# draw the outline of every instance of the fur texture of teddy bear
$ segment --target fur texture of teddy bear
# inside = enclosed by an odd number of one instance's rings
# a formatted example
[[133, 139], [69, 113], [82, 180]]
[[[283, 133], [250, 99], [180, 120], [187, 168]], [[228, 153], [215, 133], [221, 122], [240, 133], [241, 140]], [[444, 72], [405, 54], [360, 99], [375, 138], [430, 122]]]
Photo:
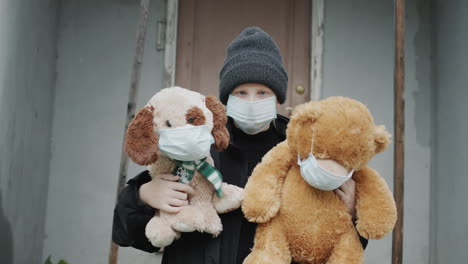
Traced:
[[[288, 264], [292, 261], [303, 263], [353, 264], [363, 262], [363, 251], [358, 234], [368, 239], [380, 239], [392, 230], [397, 218], [396, 207], [393, 196], [386, 183], [377, 171], [367, 166], [370, 159], [387, 148], [390, 142], [390, 135], [382, 125], [378, 126], [374, 124], [373, 118], [366, 106], [355, 100], [344, 97], [331, 97], [323, 100], [310, 102], [297, 106], [294, 111], [287, 129], [287, 139], [268, 152], [254, 170], [245, 188], [245, 198], [242, 207], [245, 216], [249, 221], [258, 223], [254, 248], [243, 264]], [[332, 191], [325, 191], [312, 187], [301, 176], [298, 158], [306, 159], [311, 151], [316, 159], [323, 162], [324, 166], [331, 170], [348, 172], [354, 170], [352, 177], [356, 184], [356, 226], [339, 197]]]
[[[213, 96], [205, 96], [199, 93], [180, 87], [171, 87], [163, 89], [152, 97], [146, 106], [140, 110], [130, 124], [126, 134], [125, 149], [131, 159], [139, 165], [148, 165], [149, 173], [153, 178], [163, 174], [171, 174], [176, 167], [176, 162], [159, 151], [158, 146], [159, 137], [157, 133], [159, 129], [172, 129], [189, 125], [194, 126], [207, 125], [215, 141], [214, 146], [217, 151], [221, 151], [229, 145], [229, 134], [225, 126], [227, 121], [224, 106]], [[212, 183], [207, 178], [196, 171], [193, 177], [188, 184], [195, 190], [195, 194], [189, 197], [189, 205], [176, 214], [170, 214], [160, 211], [147, 224], [145, 232], [150, 242], [157, 247], [169, 246], [174, 240], [180, 236], [180, 232], [190, 232], [194, 231], [205, 232], [218, 236], [222, 230], [222, 223], [217, 213], [224, 213], [239, 208], [243, 199], [243, 189], [226, 183], [221, 183], [222, 196], [219, 198]], [[214, 167], [212, 158], [208, 156], [205, 160]]]

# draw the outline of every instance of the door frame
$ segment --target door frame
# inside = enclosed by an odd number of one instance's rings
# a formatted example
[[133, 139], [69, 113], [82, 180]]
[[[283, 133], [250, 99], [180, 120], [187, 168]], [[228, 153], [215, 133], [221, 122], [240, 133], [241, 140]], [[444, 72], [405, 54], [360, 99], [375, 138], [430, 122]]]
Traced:
[[[311, 89], [310, 94], [310, 100], [319, 100], [322, 98], [323, 82], [323, 53], [324, 33], [325, 7], [324, 0], [311, 0], [311, 13], [312, 17], [311, 22], [311, 54], [310, 63], [311, 67], [310, 78]], [[166, 21], [165, 44], [164, 67], [164, 87], [169, 87], [175, 85], [175, 77], [177, 41], [178, 18], [179, 0], [167, 0]]]

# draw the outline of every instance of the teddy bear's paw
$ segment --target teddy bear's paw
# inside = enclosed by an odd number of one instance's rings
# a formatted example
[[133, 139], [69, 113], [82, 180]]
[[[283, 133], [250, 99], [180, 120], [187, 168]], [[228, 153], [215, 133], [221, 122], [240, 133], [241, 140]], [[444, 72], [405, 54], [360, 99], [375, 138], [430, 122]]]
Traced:
[[217, 213], [226, 213], [234, 210], [240, 207], [244, 198], [244, 190], [241, 188], [236, 186], [223, 183], [222, 188], [222, 192], [223, 194], [221, 198], [214, 194], [213, 200], [213, 204], [215, 208]]
[[271, 220], [277, 213], [280, 207], [279, 203], [273, 202], [269, 202], [255, 201], [255, 199], [248, 200], [244, 200], [242, 207], [243, 212], [245, 217], [251, 222], [260, 223], [265, 223]]
[[266, 250], [262, 250], [254, 249], [243, 262], [243, 264], [289, 264], [291, 263], [291, 259], [290, 257], [286, 257], [282, 258], [278, 256], [273, 253]]
[[172, 225], [172, 228], [180, 232], [184, 232], [203, 231], [205, 224], [204, 217], [199, 208], [195, 208], [194, 206], [188, 206], [176, 215], [176, 218]]
[[339, 254], [333, 253], [326, 263], [327, 264], [340, 264], [344, 263], [349, 264], [362, 264], [364, 260], [363, 255], [363, 250], [356, 250], [356, 251], [346, 254]]
[[164, 247], [170, 245], [176, 238], [180, 235], [172, 229], [165, 221], [158, 217], [153, 217], [146, 226], [145, 232], [146, 236], [153, 246], [158, 247]]
[[367, 239], [381, 239], [390, 232], [393, 228], [393, 224], [380, 224], [380, 225], [375, 223], [364, 221], [358, 221], [358, 223], [356, 226], [357, 231], [358, 231], [361, 236]]

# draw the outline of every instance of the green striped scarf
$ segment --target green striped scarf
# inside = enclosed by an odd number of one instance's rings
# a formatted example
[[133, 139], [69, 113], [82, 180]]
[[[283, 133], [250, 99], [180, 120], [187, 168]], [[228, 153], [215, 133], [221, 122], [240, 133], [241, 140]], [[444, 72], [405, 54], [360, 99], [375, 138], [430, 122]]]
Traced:
[[180, 177], [179, 182], [187, 184], [191, 181], [194, 175], [196, 170], [198, 171], [206, 178], [212, 183], [215, 188], [218, 197], [222, 197], [221, 183], [223, 179], [221, 173], [206, 161], [205, 162], [206, 158], [198, 161], [181, 161], [175, 160], [176, 166], [172, 173], [173, 174]]

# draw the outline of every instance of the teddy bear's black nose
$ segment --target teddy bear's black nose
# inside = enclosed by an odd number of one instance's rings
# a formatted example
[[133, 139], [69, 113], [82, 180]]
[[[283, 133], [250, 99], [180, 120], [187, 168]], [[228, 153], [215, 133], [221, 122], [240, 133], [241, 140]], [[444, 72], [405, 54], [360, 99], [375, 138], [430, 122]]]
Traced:
[[166, 121], [166, 126], [168, 127], [172, 127], [172, 126], [169, 120]]

